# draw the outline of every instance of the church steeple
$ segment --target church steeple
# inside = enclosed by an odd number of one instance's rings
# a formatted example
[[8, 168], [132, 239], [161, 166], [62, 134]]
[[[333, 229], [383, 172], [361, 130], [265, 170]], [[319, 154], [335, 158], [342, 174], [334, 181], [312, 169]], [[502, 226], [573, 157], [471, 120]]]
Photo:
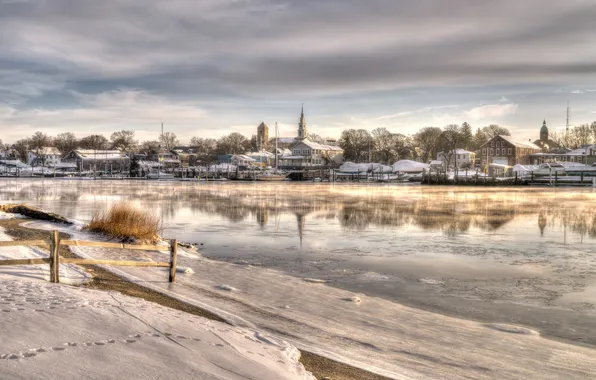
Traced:
[[301, 115], [299, 123], [298, 131], [298, 135], [297, 139], [299, 140], [303, 140], [307, 138], [308, 134], [304, 115], [304, 108], [302, 104], [302, 106]]

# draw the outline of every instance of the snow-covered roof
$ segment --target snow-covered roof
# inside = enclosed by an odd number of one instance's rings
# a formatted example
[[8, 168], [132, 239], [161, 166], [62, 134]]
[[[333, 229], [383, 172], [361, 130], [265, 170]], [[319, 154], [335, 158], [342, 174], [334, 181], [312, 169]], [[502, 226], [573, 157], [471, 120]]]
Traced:
[[51, 155], [55, 155], [60, 156], [61, 152], [55, 147], [43, 147], [38, 149], [30, 150], [30, 152], [36, 155], [47, 155], [45, 156]]
[[425, 169], [429, 169], [431, 165], [411, 160], [401, 160], [397, 162], [393, 165], [394, 171], [399, 172], [421, 172]]
[[308, 146], [312, 149], [322, 150], [333, 151], [343, 151], [343, 149], [338, 146], [320, 144], [309, 140], [308, 138], [307, 138], [303, 140], [298, 143], [303, 143]]
[[236, 154], [232, 156], [231, 159], [235, 159], [238, 160], [238, 159], [251, 162], [257, 161], [256, 160], [246, 155]]
[[503, 135], [499, 135], [499, 138], [500, 137], [506, 141], [517, 147], [526, 148], [537, 150], [541, 150], [541, 148], [535, 144], [529, 141], [519, 140], [514, 139], [510, 136]]
[[75, 154], [84, 159], [94, 159], [92, 158], [101, 159], [113, 159], [128, 158], [125, 153], [123, 153], [118, 150], [94, 150], [78, 149], [73, 151]]
[[374, 172], [385, 172], [385, 173], [393, 171], [393, 167], [385, 165], [378, 163], [354, 163], [349, 161], [344, 163], [339, 167], [339, 171], [343, 173], [364, 173], [373, 171]]

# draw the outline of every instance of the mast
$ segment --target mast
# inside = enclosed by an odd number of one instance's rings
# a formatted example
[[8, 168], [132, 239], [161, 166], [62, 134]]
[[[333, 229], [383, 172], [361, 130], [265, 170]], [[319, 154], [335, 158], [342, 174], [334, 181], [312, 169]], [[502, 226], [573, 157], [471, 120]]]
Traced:
[[275, 124], [275, 132], [276, 136], [275, 141], [275, 169], [277, 170], [278, 163], [277, 159], [278, 161], [278, 125], [276, 121]]
[[569, 108], [569, 101], [567, 102], [567, 106], [566, 123], [566, 132], [569, 132], [569, 121], [570, 117]]

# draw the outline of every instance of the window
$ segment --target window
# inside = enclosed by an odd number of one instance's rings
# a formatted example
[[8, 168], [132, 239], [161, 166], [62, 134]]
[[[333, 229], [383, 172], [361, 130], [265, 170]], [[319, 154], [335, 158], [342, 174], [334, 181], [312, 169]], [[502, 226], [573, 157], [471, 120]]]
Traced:
[[494, 149], [491, 148], [490, 151], [490, 155], [493, 156], [494, 154]]
[[493, 141], [491, 141], [491, 147], [494, 147], [495, 146], [495, 142]]
[[482, 154], [485, 155], [486, 155], [486, 148], [483, 148], [482, 150]]
[[501, 147], [504, 147], [504, 141], [501, 141]]
[[512, 155], [512, 148], [509, 148], [508, 151], [508, 155]]

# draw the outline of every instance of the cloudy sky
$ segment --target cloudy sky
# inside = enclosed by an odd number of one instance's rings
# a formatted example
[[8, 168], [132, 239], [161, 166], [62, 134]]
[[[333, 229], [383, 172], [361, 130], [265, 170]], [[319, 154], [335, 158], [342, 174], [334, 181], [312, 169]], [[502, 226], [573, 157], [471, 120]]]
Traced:
[[494, 123], [509, 127], [519, 138], [537, 138], [543, 118], [553, 130], [564, 126], [567, 100], [571, 107], [572, 124], [596, 121], [596, 4], [593, 0], [185, 0], [0, 0], [0, 139], [10, 142], [39, 130], [52, 135], [69, 130], [80, 136], [134, 128], [141, 140], [157, 138], [161, 122], [184, 141], [192, 136], [215, 137], [235, 131], [252, 136], [261, 120], [271, 126], [278, 120], [282, 136], [294, 136], [301, 106], [304, 102], [309, 131], [337, 138], [344, 128], [375, 128], [380, 126], [408, 135], [423, 126], [468, 122], [475, 128]]

